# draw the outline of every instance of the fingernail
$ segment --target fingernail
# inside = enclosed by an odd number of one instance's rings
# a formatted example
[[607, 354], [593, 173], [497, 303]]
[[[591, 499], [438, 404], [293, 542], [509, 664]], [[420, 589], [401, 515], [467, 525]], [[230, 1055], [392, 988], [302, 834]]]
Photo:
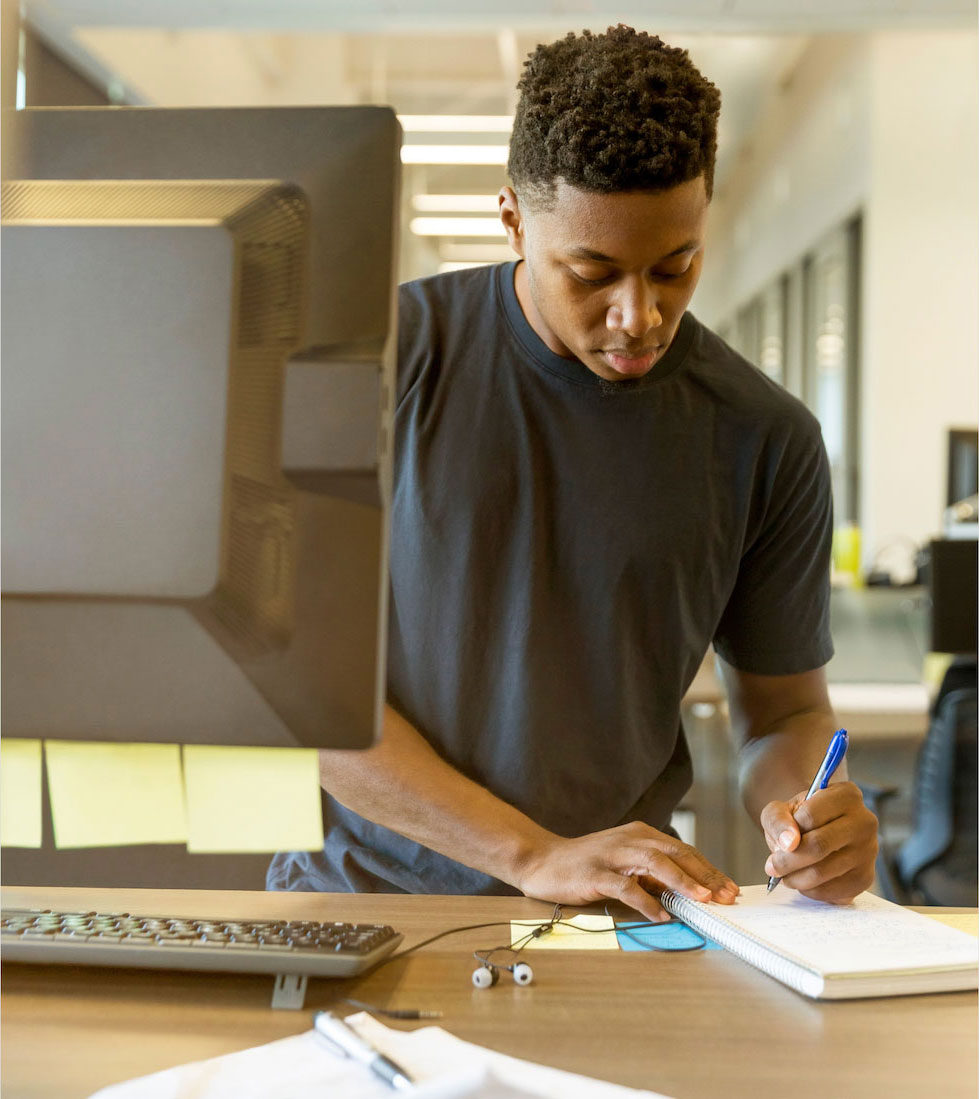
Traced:
[[764, 867], [765, 873], [770, 876], [774, 876], [775, 874], [774, 866], [771, 857], [766, 862]]
[[703, 897], [708, 898], [713, 894], [710, 889], [701, 885], [695, 886], [695, 891], [698, 895]]
[[794, 834], [789, 830], [784, 830], [779, 837], [779, 845], [785, 850], [789, 850], [794, 840]]

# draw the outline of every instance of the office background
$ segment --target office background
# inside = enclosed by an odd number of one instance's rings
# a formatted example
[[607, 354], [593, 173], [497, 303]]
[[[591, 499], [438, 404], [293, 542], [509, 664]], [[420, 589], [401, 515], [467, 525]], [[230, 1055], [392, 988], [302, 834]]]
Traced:
[[[290, 3], [231, 4], [49, 0], [26, 3], [22, 101], [45, 106], [99, 101], [167, 106], [390, 103], [404, 116], [504, 116], [511, 112], [522, 61], [535, 44], [570, 30], [624, 20], [685, 47], [724, 95], [716, 192], [711, 211], [708, 263], [691, 308], [820, 414], [834, 466], [838, 519], [860, 526], [862, 563], [901, 567], [913, 547], [937, 532], [945, 502], [946, 431], [979, 419], [975, 366], [979, 353], [975, 306], [979, 293], [976, 16], [974, 6], [955, 0], [884, 4], [747, 2], [561, 5], [545, 0], [505, 6], [428, 1], [402, 4]], [[449, 265], [509, 256], [503, 236], [485, 223], [494, 210], [438, 209], [438, 195], [495, 195], [505, 178], [502, 164], [405, 164], [401, 277], [408, 279]], [[406, 144], [501, 148], [507, 133], [471, 129], [462, 119], [441, 132], [426, 122], [406, 122]]]
[[[458, 265], [507, 258], [510, 253], [494, 220], [492, 197], [504, 181], [505, 122], [444, 121], [458, 116], [503, 118], [511, 112], [523, 59], [536, 43], [575, 29], [623, 20], [684, 47], [724, 95], [717, 178], [704, 276], [691, 308], [766, 371], [808, 402], [821, 420], [833, 463], [838, 522], [860, 530], [859, 574], [879, 565], [898, 582], [912, 578], [916, 549], [940, 530], [946, 499], [947, 431], [979, 420], [977, 301], [979, 297], [979, 212], [977, 208], [977, 40], [975, 7], [959, 0], [916, 0], [910, 3], [690, 2], [565, 5], [542, 0], [509, 5], [428, 1], [404, 4], [275, 2], [228, 4], [155, 0], [29, 0], [24, 5], [15, 96], [22, 105], [57, 106], [106, 103], [182, 106], [389, 103], [402, 115], [406, 133], [401, 278], [409, 278]], [[925, 654], [922, 607], [912, 588], [905, 601], [890, 604], [879, 617], [887, 637], [872, 675], [859, 668], [867, 647], [844, 642], [837, 664], [842, 678], [908, 680]], [[907, 788], [916, 743], [912, 738], [878, 751], [877, 774]], [[470, 153], [444, 154], [434, 146], [461, 146]], [[489, 163], [437, 163], [455, 156]]]

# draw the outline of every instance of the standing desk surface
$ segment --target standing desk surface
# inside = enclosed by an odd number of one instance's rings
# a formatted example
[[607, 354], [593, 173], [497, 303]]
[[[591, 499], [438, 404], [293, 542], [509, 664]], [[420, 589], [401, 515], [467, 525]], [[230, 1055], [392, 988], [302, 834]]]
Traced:
[[[506, 927], [457, 934], [354, 980], [310, 980], [304, 1011], [271, 1010], [272, 977], [6, 964], [2, 976], [2, 1081], [4, 1099], [75, 1099], [102, 1086], [183, 1063], [244, 1049], [308, 1030], [311, 1010], [330, 1006], [338, 996], [351, 996], [383, 1007], [437, 1009], [445, 1013], [437, 1024], [462, 1038], [515, 1056], [683, 1099], [749, 1099], [785, 1092], [797, 1099], [859, 1096], [863, 1099], [977, 1096], [977, 1015], [975, 994], [961, 993], [830, 1003], [811, 1002], [720, 950], [690, 953], [534, 952], [535, 983], [520, 989], [504, 973], [497, 987], [480, 992], [471, 986], [472, 950], [506, 943]], [[548, 918], [552, 906], [523, 898], [27, 888], [8, 887], [2, 892], [4, 906], [80, 908], [196, 916], [239, 916], [387, 922], [405, 933], [405, 947], [449, 927], [510, 918]], [[408, 1030], [426, 1023], [387, 1022]]]

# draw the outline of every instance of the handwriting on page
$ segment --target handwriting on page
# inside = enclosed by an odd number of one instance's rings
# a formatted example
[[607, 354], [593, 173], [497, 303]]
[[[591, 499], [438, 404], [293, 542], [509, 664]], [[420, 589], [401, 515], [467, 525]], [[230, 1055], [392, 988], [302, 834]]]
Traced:
[[741, 928], [822, 972], [861, 971], [952, 965], [979, 959], [979, 944], [961, 932], [943, 926], [917, 914], [887, 904], [871, 894], [863, 894], [850, 905], [840, 906], [814, 901], [788, 889], [766, 895], [764, 886], [745, 887], [734, 909], [719, 913], [728, 922]]

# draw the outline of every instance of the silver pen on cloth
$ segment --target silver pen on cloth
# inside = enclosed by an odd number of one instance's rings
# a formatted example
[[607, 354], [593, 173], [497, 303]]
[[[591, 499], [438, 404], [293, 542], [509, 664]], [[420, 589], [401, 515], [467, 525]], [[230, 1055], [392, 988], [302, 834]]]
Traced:
[[328, 1010], [315, 1012], [313, 1019], [314, 1030], [322, 1037], [346, 1055], [364, 1064], [377, 1076], [394, 1090], [406, 1090], [413, 1087], [414, 1082], [405, 1070], [364, 1039], [342, 1019]]

